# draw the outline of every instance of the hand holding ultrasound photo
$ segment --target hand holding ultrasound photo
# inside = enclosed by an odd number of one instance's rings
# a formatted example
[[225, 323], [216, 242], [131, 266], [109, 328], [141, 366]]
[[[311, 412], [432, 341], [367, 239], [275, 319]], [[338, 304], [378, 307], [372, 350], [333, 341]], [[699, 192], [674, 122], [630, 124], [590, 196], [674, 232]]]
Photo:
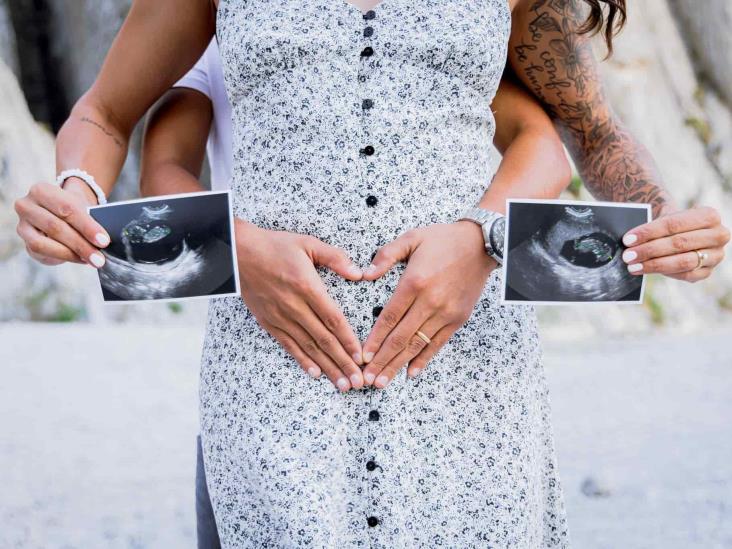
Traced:
[[624, 248], [621, 237], [629, 230], [651, 220], [650, 205], [548, 200], [508, 200], [507, 207], [504, 270], [504, 303], [562, 304], [607, 302], [642, 303], [645, 276], [631, 275], [621, 257]]
[[230, 193], [228, 191], [185, 194], [129, 201], [89, 208], [90, 215], [106, 229], [111, 238], [111, 244], [105, 249], [106, 263], [98, 272], [104, 300], [110, 302], [161, 300], [239, 295], [239, 281], [233, 232], [233, 219], [230, 202]]

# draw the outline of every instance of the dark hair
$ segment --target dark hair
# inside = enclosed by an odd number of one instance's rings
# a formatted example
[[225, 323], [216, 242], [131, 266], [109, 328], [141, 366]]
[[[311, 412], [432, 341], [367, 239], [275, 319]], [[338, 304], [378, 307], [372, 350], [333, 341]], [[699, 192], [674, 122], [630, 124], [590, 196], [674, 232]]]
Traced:
[[580, 34], [592, 33], [590, 34], [603, 33], [608, 50], [608, 55], [612, 54], [613, 50], [613, 38], [620, 31], [627, 21], [626, 0], [583, 0], [590, 8], [590, 12], [586, 20], [579, 30]]

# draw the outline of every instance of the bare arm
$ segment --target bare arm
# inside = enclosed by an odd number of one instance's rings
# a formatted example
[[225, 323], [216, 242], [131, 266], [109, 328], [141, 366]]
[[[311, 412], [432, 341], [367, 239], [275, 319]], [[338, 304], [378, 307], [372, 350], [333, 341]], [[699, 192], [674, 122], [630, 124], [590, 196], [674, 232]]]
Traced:
[[58, 135], [57, 144], [57, 170], [79, 167], [93, 174], [101, 186], [108, 192], [113, 188], [126, 157], [129, 138], [133, 129], [149, 108], [198, 60], [214, 33], [215, 15], [209, 0], [135, 0], [121, 29], [110, 49], [100, 72], [90, 90], [79, 99]]
[[496, 122], [496, 133], [493, 142], [504, 157], [491, 184], [480, 203], [481, 207], [495, 211], [504, 212], [506, 198], [557, 198], [570, 182], [571, 172], [561, 141], [554, 128], [551, 121], [533, 96], [521, 85], [508, 76], [504, 76], [492, 105]]
[[[613, 111], [606, 98], [588, 36], [577, 34], [586, 17], [582, 7], [586, 4], [579, 0], [518, 0], [513, 11], [513, 27], [509, 47], [509, 63], [514, 72], [542, 103], [549, 113], [570, 153], [587, 188], [595, 197], [609, 201], [650, 203], [658, 220], [632, 230], [625, 238], [625, 244], [639, 249], [626, 252], [624, 259], [630, 264], [646, 265], [631, 271], [635, 274], [657, 272], [683, 280], [696, 281], [707, 277], [724, 256], [723, 248], [729, 240], [729, 231], [722, 225], [717, 210], [706, 208], [677, 212], [672, 199], [664, 187], [656, 166], [648, 152], [625, 127]], [[693, 270], [698, 264], [696, 250], [708, 251], [709, 256], [701, 269]]]
[[551, 2], [521, 1], [513, 12], [513, 26], [509, 49], [509, 61], [514, 72], [547, 108], [572, 156], [585, 185], [595, 197], [605, 200], [652, 203], [655, 215], [659, 215], [664, 209], [673, 209], [671, 198], [663, 187], [657, 168], [648, 152], [625, 128], [613, 111], [606, 98], [588, 36], [576, 33], [586, 17], [578, 0], [555, 0]]
[[151, 113], [147, 121], [143, 145], [140, 182], [141, 195], [149, 196], [200, 191], [204, 190], [198, 181], [206, 151], [206, 145], [213, 118], [213, 110], [211, 101], [207, 96], [195, 90], [187, 88], [174, 88], [167, 93]]
[[[56, 155], [57, 171], [78, 167], [92, 174], [107, 194], [112, 190], [126, 157], [129, 137], [134, 127], [146, 111], [200, 56], [214, 32], [215, 13], [209, 0], [135, 0], [126, 21], [108, 53], [100, 73], [90, 90], [79, 99], [57, 137]], [[28, 195], [16, 201], [15, 208], [19, 218], [17, 230], [32, 257], [48, 265], [71, 261], [102, 267], [105, 258], [97, 249], [109, 244], [109, 235], [85, 212], [88, 205], [96, 204], [96, 197], [82, 180], [71, 178], [62, 189], [48, 183], [36, 183], [30, 189]]]

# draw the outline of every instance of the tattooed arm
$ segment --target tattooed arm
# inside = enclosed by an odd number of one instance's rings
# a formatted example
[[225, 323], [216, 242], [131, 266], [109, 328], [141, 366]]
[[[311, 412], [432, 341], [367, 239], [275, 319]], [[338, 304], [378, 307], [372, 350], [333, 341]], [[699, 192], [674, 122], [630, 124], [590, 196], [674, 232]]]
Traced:
[[[723, 247], [729, 240], [729, 231], [721, 225], [718, 213], [712, 207], [677, 212], [671, 197], [665, 189], [655, 163], [648, 152], [625, 127], [613, 111], [606, 98], [588, 36], [578, 33], [586, 18], [581, 0], [518, 0], [513, 11], [513, 26], [509, 49], [510, 68], [544, 105], [569, 151], [588, 190], [597, 198], [610, 201], [650, 203], [658, 220], [633, 230], [625, 237], [626, 244], [633, 246], [623, 254], [633, 273], [659, 272], [680, 279], [694, 281], [707, 277], [724, 256]], [[694, 270], [700, 262], [696, 251], [700, 249], [708, 253], [703, 268]]]

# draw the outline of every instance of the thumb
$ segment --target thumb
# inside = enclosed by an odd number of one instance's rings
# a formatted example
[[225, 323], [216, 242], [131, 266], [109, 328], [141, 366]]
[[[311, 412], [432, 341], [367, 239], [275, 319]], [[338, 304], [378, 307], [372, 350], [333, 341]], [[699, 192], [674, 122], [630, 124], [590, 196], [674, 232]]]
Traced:
[[348, 280], [357, 281], [362, 279], [363, 274], [361, 269], [351, 261], [344, 251], [339, 248], [326, 244], [319, 240], [314, 238], [308, 244], [309, 251], [314, 264], [323, 266], [328, 268], [340, 276]]
[[416, 248], [418, 243], [418, 239], [414, 231], [408, 231], [393, 241], [380, 248], [374, 257], [371, 264], [364, 272], [363, 279], [371, 281], [378, 279], [391, 269], [396, 263], [405, 261], [409, 258]]

